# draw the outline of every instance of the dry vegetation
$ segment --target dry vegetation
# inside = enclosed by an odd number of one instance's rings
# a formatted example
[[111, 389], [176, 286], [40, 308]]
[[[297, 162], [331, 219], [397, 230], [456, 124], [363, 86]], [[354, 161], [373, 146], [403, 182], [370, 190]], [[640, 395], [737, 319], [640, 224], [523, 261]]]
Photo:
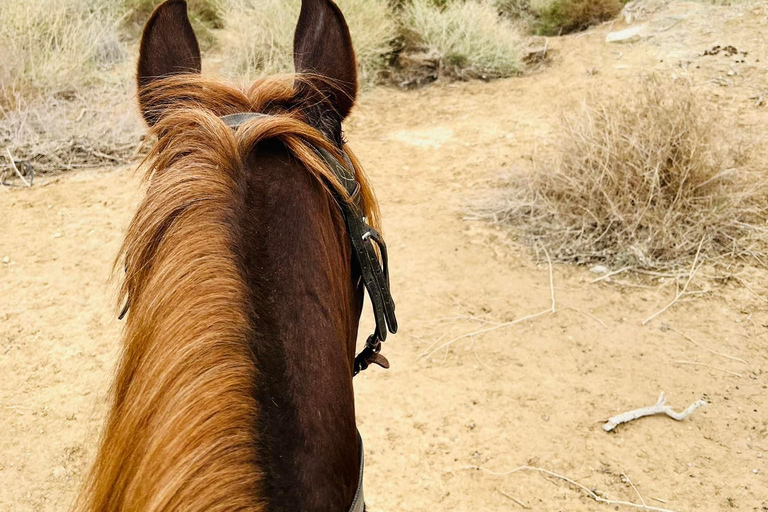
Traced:
[[441, 7], [428, 2], [411, 2], [404, 6], [401, 22], [408, 45], [436, 54], [440, 64], [441, 73], [460, 78], [494, 77], [509, 76], [520, 71], [520, 56], [523, 38], [518, 28], [505, 18], [500, 16], [498, 9], [493, 3], [481, 1], [452, 1]]
[[[225, 16], [226, 33], [222, 37], [222, 46], [233, 73], [248, 78], [265, 74], [293, 72], [293, 56], [292, 52], [293, 36], [300, 7], [300, 0], [230, 0]], [[360, 68], [361, 83], [368, 84], [376, 82], [380, 72], [388, 66], [387, 57], [392, 51], [392, 42], [397, 38], [397, 28], [386, 0], [338, 0], [338, 4], [343, 11], [351, 32]]]
[[[125, 162], [133, 155], [140, 141], [141, 123], [132, 113], [132, 54], [143, 22], [160, 0], [3, 0], [0, 4], [0, 132], [0, 181], [14, 169], [6, 153], [10, 152], [17, 164], [30, 164], [40, 172]], [[526, 33], [535, 30], [556, 33], [579, 29], [613, 14], [618, 0], [536, 0], [530, 5], [527, 0], [338, 0], [352, 32], [358, 56], [362, 85], [391, 82], [407, 85], [427, 83], [442, 76], [461, 79], [506, 77], [519, 73]], [[188, 0], [190, 15], [207, 56], [222, 56], [224, 71], [247, 80], [263, 74], [292, 72], [292, 38], [300, 0]]]
[[690, 84], [650, 78], [639, 89], [609, 98], [596, 94], [585, 103], [580, 113], [565, 119], [563, 129], [556, 142], [556, 162], [540, 165], [530, 175], [512, 181], [502, 194], [502, 203], [485, 209], [483, 215], [519, 227], [530, 241], [542, 244], [560, 261], [583, 262], [604, 262], [616, 268], [673, 269], [686, 265], [699, 253], [699, 261], [742, 257], [763, 260], [768, 231], [768, 197], [763, 179], [752, 165], [749, 147], [720, 129], [713, 114], [699, 102]]
[[584, 30], [593, 25], [615, 18], [620, 12], [624, 4], [621, 0], [532, 0], [531, 10], [536, 14], [533, 23], [534, 30], [541, 35], [559, 35]]

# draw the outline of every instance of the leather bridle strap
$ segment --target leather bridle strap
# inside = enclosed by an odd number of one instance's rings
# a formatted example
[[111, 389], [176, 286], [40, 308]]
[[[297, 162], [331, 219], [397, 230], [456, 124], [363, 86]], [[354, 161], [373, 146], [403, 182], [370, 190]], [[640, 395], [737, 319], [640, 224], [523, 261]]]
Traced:
[[[342, 148], [343, 163], [325, 149], [314, 147], [315, 152], [324, 162], [347, 192], [350, 200], [336, 195], [336, 200], [341, 210], [352, 246], [354, 255], [359, 265], [363, 283], [371, 300], [376, 326], [374, 333], [367, 338], [365, 348], [355, 357], [352, 375], [356, 375], [371, 364], [375, 364], [389, 369], [389, 362], [380, 352], [382, 342], [386, 340], [388, 332], [396, 333], [398, 328], [395, 312], [395, 305], [390, 292], [387, 248], [381, 235], [369, 225], [361, 210], [359, 193], [361, 185], [356, 181], [353, 164]], [[222, 121], [232, 129], [237, 129], [243, 124], [253, 119], [270, 117], [266, 114], [256, 113], [237, 113], [221, 117]]]
[[[321, 148], [314, 148], [319, 157], [323, 160], [348, 193], [349, 200], [337, 196], [336, 200], [340, 207], [352, 245], [354, 254], [359, 264], [363, 283], [371, 299], [377, 328], [367, 340], [365, 348], [354, 360], [354, 375], [365, 369], [372, 363], [388, 368], [390, 363], [380, 354], [381, 342], [386, 339], [388, 331], [393, 333], [397, 332], [397, 322], [395, 314], [395, 306], [389, 289], [388, 258], [386, 246], [379, 233], [369, 225], [360, 209], [360, 184], [355, 180], [354, 167], [346, 153], [342, 150], [346, 166], [327, 151]], [[359, 473], [357, 487], [349, 512], [365, 512], [365, 507], [363, 487], [364, 467], [364, 450], [362, 437], [357, 430], [359, 458]], [[268, 116], [258, 113], [239, 113], [221, 117], [226, 125], [235, 129], [249, 120]], [[382, 255], [380, 260], [373, 243]]]
[[363, 440], [358, 430], [357, 433], [359, 456], [359, 473], [357, 487], [352, 503], [349, 509], [349, 512], [364, 512], [365, 507], [363, 487], [364, 461], [364, 457]]

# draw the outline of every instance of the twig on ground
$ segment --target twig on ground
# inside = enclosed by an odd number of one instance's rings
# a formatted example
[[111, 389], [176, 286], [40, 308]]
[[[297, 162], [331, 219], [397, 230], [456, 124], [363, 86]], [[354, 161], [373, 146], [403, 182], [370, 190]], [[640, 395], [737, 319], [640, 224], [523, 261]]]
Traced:
[[678, 421], [681, 421], [693, 413], [698, 408], [706, 404], [706, 400], [699, 400], [682, 412], [678, 413], [673, 410], [671, 406], [666, 405], [665, 393], [662, 391], [655, 405], [641, 408], [626, 412], [615, 416], [611, 418], [601, 427], [607, 432], [611, 431], [621, 424], [629, 422], [637, 419], [643, 417], [660, 414], [664, 414]]
[[486, 328], [463, 334], [452, 339], [446, 342], [434, 349], [422, 355], [422, 358], [427, 358], [440, 350], [453, 344], [456, 342], [468, 337], [472, 337], [499, 329], [504, 327], [508, 327], [537, 317], [552, 313], [550, 308], [534, 314], [519, 318], [513, 321], [503, 323]]
[[646, 503], [639, 491], [626, 473], [627, 472], [623, 472], [622, 475], [630, 485], [640, 500], [643, 506], [646, 506]]
[[607, 325], [599, 318], [595, 316], [590, 313], [577, 308], [571, 307], [570, 306], [563, 308], [565, 309], [574, 311], [584, 315], [592, 319], [601, 324], [603, 328], [607, 328]]
[[602, 281], [610, 277], [624, 272], [631, 269], [633, 267], [624, 267], [620, 269], [610, 272], [607, 273], [591, 281], [592, 284]]
[[546, 247], [542, 245], [548, 264], [550, 281], [551, 301], [551, 312], [554, 313], [556, 312], [556, 305], [554, 285], [553, 268], [551, 259]]
[[500, 489], [497, 489], [497, 493], [498, 492], [503, 496], [513, 501], [523, 508], [526, 509], [530, 509], [532, 508], [522, 501], [514, 497]]
[[455, 343], [466, 338], [472, 338], [475, 336], [513, 325], [541, 316], [548, 314], [552, 314], [556, 312], [556, 303], [554, 289], [554, 280], [552, 262], [545, 248], [544, 250], [548, 261], [549, 269], [549, 275], [551, 298], [551, 304], [549, 308], [540, 312], [525, 316], [512, 321], [501, 323], [482, 329], [477, 330], [457, 336], [433, 349], [439, 339], [426, 351], [419, 358], [428, 358], [437, 352], [445, 348], [446, 349]]
[[709, 369], [715, 370], [739, 377], [743, 377], [743, 375], [739, 373], [727, 370], [709, 365], [702, 363], [689, 361], [679, 360], [674, 360], [671, 362], [678, 364], [684, 364], [705, 367]]
[[764, 302], [768, 302], [768, 299], [762, 295], [758, 293], [751, 287], [747, 281], [737, 276], [734, 276], [735, 279], [741, 283], [744, 287], [758, 298]]
[[686, 282], [682, 290], [677, 290], [673, 300], [663, 308], [650, 316], [643, 321], [640, 325], [645, 325], [652, 320], [663, 313], [671, 307], [682, 297], [686, 295], [687, 289], [695, 274], [697, 269], [696, 265], [698, 261], [701, 249], [705, 238], [702, 238], [697, 249], [697, 251]]
[[480, 466], [464, 466], [460, 469], [467, 470], [477, 470], [485, 472], [492, 475], [503, 476], [523, 471], [529, 471], [538, 472], [564, 481], [586, 493], [588, 497], [599, 503], [610, 505], [625, 506], [631, 507], [642, 510], [657, 512], [676, 512], [672, 510], [630, 502], [614, 500], [601, 497], [595, 492], [583, 485], [566, 476], [551, 471], [546, 469], [532, 466], [521, 466], [508, 471], [500, 472], [492, 471]]
[[742, 363], [742, 364], [749, 365], [749, 363], [743, 359], [725, 354], [714, 350], [703, 345], [693, 339], [689, 336], [685, 334], [674, 328], [668, 329], [676, 333], [689, 341], [699, 347], [707, 351], [719, 356]]
[[29, 182], [25, 179], [17, 167], [9, 148], [6, 148], [6, 152], [11, 166], [12, 168], [27, 188], [31, 186]]

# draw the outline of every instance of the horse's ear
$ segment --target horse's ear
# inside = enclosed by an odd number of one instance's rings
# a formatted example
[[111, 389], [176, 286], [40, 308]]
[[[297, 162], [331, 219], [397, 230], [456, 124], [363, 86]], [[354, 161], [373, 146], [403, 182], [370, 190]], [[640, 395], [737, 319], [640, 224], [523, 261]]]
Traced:
[[294, 60], [296, 73], [306, 76], [297, 81], [296, 90], [297, 99], [318, 107], [309, 110], [311, 121], [335, 138], [340, 138], [340, 123], [349, 113], [354, 104], [357, 92], [357, 72], [355, 55], [349, 30], [343, 15], [337, 5], [330, 0], [302, 0], [302, 5], [294, 39]]
[[201, 57], [197, 39], [187, 14], [187, 5], [185, 0], [167, 0], [157, 7], [145, 25], [141, 41], [137, 76], [139, 104], [143, 115], [149, 125], [153, 125], [161, 116], [163, 105], [151, 105], [148, 97], [144, 92], [147, 86], [159, 78], [184, 73], [201, 73]]

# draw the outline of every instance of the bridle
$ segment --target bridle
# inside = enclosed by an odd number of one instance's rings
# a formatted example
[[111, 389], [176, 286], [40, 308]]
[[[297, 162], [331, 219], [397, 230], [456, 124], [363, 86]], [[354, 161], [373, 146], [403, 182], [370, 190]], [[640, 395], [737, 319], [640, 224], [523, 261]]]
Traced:
[[[395, 312], [395, 305], [390, 292], [387, 247], [381, 235], [369, 225], [360, 208], [360, 184], [355, 180], [354, 166], [342, 147], [341, 154], [344, 159], [344, 164], [325, 149], [314, 147], [316, 154], [320, 157], [346, 190], [349, 201], [334, 193], [344, 219], [355, 257], [360, 269], [362, 281], [372, 303], [376, 326], [374, 332], [367, 338], [365, 348], [354, 358], [353, 376], [364, 370], [372, 363], [389, 369], [389, 361], [380, 353], [382, 342], [386, 340], [388, 332], [396, 333], [398, 328]], [[357, 488], [349, 512], [364, 512], [365, 508], [363, 488], [364, 460], [363, 439], [357, 430], [359, 461], [359, 470]], [[269, 114], [253, 113], [238, 113], [221, 117], [222, 121], [233, 130], [253, 119], [269, 117]], [[381, 257], [377, 253], [377, 247]]]
[[[394, 302], [391, 295], [389, 283], [388, 256], [386, 245], [378, 231], [371, 227], [362, 212], [360, 194], [360, 184], [355, 180], [354, 166], [342, 147], [341, 154], [344, 159], [343, 163], [323, 148], [313, 147], [314, 151], [331, 171], [347, 192], [349, 201], [334, 192], [335, 199], [340, 208], [352, 246], [354, 257], [360, 269], [362, 282], [371, 300], [376, 325], [374, 331], [367, 339], [364, 348], [354, 359], [353, 376], [366, 369], [371, 364], [376, 364], [384, 368], [389, 368], [389, 361], [380, 353], [382, 342], [386, 340], [388, 332], [396, 333], [398, 329]], [[357, 487], [349, 512], [364, 512], [365, 508], [363, 488], [364, 455], [362, 438], [358, 430], [359, 474]], [[238, 113], [222, 116], [221, 120], [229, 127], [235, 130], [250, 120], [269, 117], [269, 114], [255, 113]], [[130, 296], [120, 314], [119, 320], [125, 316], [130, 306]]]
[[[388, 332], [396, 333], [398, 328], [395, 312], [395, 305], [390, 292], [388, 265], [388, 255], [386, 245], [378, 231], [371, 227], [363, 215], [360, 205], [360, 184], [356, 181], [352, 163], [345, 151], [340, 149], [345, 163], [341, 162], [325, 149], [313, 147], [314, 151], [324, 162], [347, 192], [349, 201], [334, 193], [344, 219], [355, 257], [360, 269], [362, 281], [372, 303], [376, 327], [373, 333], [366, 340], [365, 348], [354, 358], [353, 375], [357, 375], [371, 364], [376, 364], [384, 368], [389, 368], [389, 361], [380, 353], [382, 342], [386, 340]], [[255, 113], [238, 113], [222, 116], [221, 120], [232, 129], [236, 129], [252, 119], [271, 117], [269, 114]]]

